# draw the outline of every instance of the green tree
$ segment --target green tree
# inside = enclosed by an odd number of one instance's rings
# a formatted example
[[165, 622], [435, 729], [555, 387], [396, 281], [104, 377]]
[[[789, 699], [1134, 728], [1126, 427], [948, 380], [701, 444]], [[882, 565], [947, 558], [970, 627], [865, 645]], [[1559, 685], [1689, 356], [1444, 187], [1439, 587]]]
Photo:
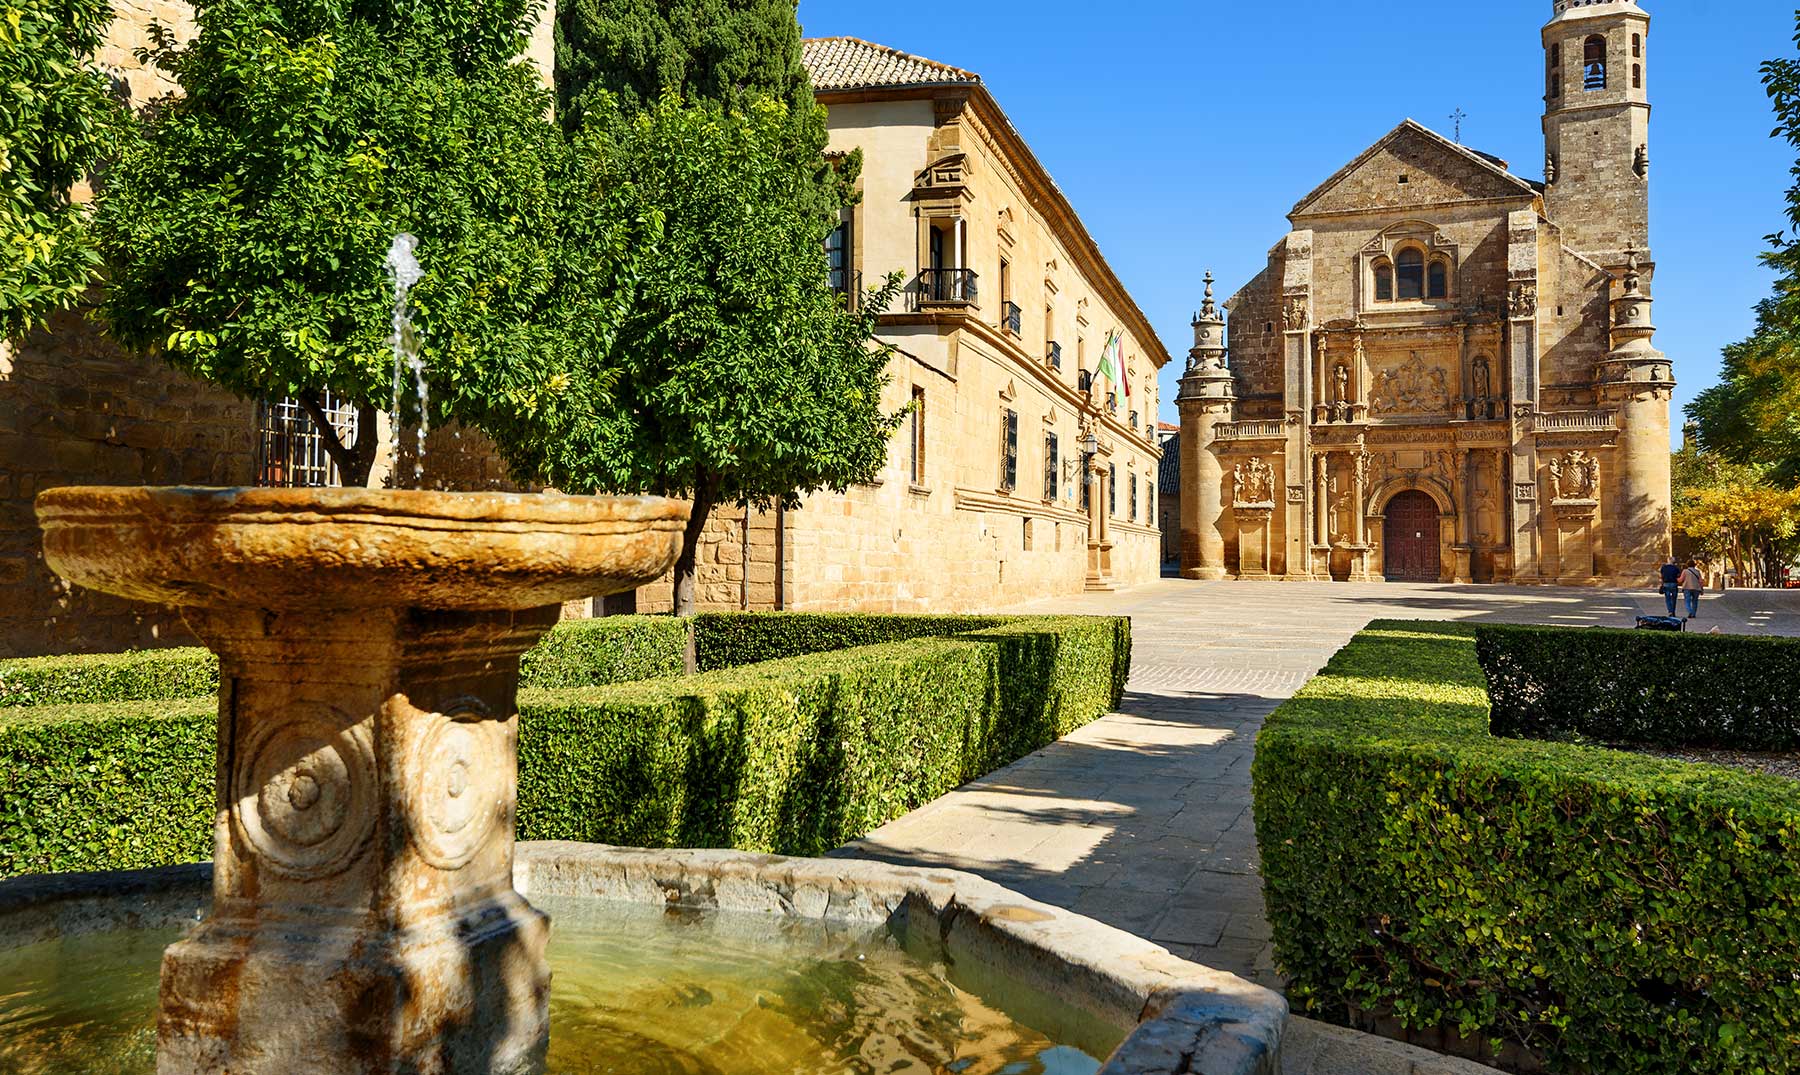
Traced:
[[883, 413], [881, 397], [889, 351], [874, 344], [876, 318], [898, 291], [897, 276], [854, 309], [830, 288], [822, 242], [831, 223], [803, 210], [813, 193], [810, 166], [781, 151], [788, 137], [788, 110], [778, 102], [754, 98], [741, 112], [669, 98], [636, 113], [596, 109], [581, 142], [595, 192], [609, 192], [613, 231], [642, 232], [642, 244], [612, 354], [594, 356], [601, 370], [620, 374], [616, 392], [594, 393], [579, 372], [571, 378], [570, 424], [523, 438], [515, 467], [570, 492], [650, 493], [691, 498], [694, 508], [675, 573], [675, 609], [692, 613], [697, 540], [714, 505], [795, 506], [804, 493], [869, 479], [880, 467], [899, 416]]
[[1673, 526], [1694, 541], [1699, 556], [1731, 565], [1743, 585], [1771, 584], [1778, 580], [1786, 563], [1800, 547], [1800, 489], [1771, 483], [1771, 468], [1765, 465], [1734, 463], [1713, 452], [1688, 447], [1674, 454], [1672, 463], [1674, 497]]
[[[1777, 484], [1792, 485], [1800, 481], [1800, 166], [1798, 162], [1791, 173], [1796, 180], [1786, 193], [1788, 228], [1769, 237], [1772, 248], [1761, 256], [1778, 274], [1773, 294], [1758, 305], [1756, 329], [1749, 338], [1725, 348], [1721, 383], [1701, 393], [1686, 411], [1697, 422], [1700, 444], [1733, 462], [1766, 464]], [[1800, 150], [1800, 58], [1781, 58], [1762, 64], [1763, 81], [1778, 120], [1773, 134]]]
[[[434, 421], [456, 416], [502, 431], [554, 421], [568, 367], [594, 364], [575, 355], [605, 350], [610, 325], [597, 314], [612, 291], [610, 256], [620, 248], [584, 229], [600, 208], [567, 199], [580, 167], [550, 114], [554, 98], [520, 56], [533, 13], [530, 0], [201, 0], [197, 40], [182, 48], [164, 35], [148, 58], [179, 81], [183, 94], [162, 104], [109, 173], [95, 224], [112, 276], [104, 313], [122, 340], [246, 397], [296, 396], [312, 417], [347, 484], [366, 484], [377, 459], [376, 412], [391, 405], [392, 292], [383, 259], [396, 232], [415, 234], [424, 277], [411, 292], [411, 313], [426, 364]], [[320, 409], [325, 389], [356, 404], [360, 418], [353, 443], [341, 443]], [[402, 395], [399, 419], [415, 423], [422, 417], [410, 391]]]
[[801, 203], [803, 211], [833, 217], [850, 202], [861, 160], [859, 151], [829, 166], [820, 155], [827, 141], [826, 111], [816, 103], [802, 56], [796, 0], [576, 0], [556, 6], [556, 77], [559, 114], [568, 130], [580, 128], [590, 108], [617, 109], [631, 114], [654, 106], [667, 94], [742, 110], [753, 97], [768, 97], [788, 106], [785, 136], [776, 143], [786, 153], [810, 166], [813, 194]]
[[121, 112], [108, 95], [105, 79], [90, 63], [112, 17], [109, 0], [0, 0], [0, 339], [11, 338], [41, 323], [50, 311], [72, 307], [96, 276], [100, 262], [88, 235], [88, 207], [73, 200], [72, 191], [107, 155]]

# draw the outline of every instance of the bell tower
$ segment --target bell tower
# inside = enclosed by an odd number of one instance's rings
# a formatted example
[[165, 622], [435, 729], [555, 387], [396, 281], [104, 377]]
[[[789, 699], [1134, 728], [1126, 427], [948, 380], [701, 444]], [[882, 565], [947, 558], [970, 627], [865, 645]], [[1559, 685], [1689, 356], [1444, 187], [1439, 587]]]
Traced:
[[1554, 0], [1554, 15], [1541, 31], [1546, 63], [1544, 128], [1545, 142], [1546, 216], [1561, 229], [1565, 245], [1609, 268], [1622, 268], [1631, 249], [1648, 262], [1648, 176], [1649, 170], [1648, 35], [1650, 16], [1635, 0]]

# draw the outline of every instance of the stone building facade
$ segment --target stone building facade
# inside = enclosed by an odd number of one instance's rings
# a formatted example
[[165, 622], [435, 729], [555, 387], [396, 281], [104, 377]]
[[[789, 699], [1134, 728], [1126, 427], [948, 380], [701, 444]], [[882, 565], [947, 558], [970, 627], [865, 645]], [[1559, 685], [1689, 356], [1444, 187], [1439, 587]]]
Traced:
[[[1158, 578], [1156, 375], [1170, 357], [1069, 204], [976, 74], [852, 38], [807, 40], [802, 50], [819, 100], [829, 108], [830, 152], [862, 151], [861, 200], [847, 215], [827, 248], [837, 280], [849, 296], [897, 271], [906, 283], [899, 303], [880, 318], [879, 337], [895, 349], [884, 404], [907, 415], [875, 482], [816, 496], [757, 533], [764, 520], [732, 521], [711, 584], [728, 601], [774, 579], [780, 608], [945, 611], [985, 608], [1080, 591], [1138, 585]], [[1107, 338], [1119, 339], [1115, 378], [1098, 376]], [[734, 561], [731, 549], [747, 537], [747, 551]]]
[[1632, 0], [1557, 0], [1543, 31], [1545, 179], [1518, 178], [1506, 164], [1406, 121], [1299, 201], [1264, 270], [1225, 303], [1230, 333], [1208, 280], [1177, 402], [1182, 415], [1181, 566], [1187, 577], [1646, 585], [1670, 547], [1670, 361], [1652, 345], [1648, 216], [1648, 13]]

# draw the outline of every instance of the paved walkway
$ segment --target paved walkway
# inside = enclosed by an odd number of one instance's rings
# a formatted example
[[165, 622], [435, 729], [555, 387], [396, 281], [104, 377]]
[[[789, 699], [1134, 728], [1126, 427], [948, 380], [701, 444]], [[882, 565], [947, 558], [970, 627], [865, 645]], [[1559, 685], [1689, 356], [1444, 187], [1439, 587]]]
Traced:
[[[1154, 941], [1179, 955], [1280, 988], [1262, 906], [1250, 797], [1250, 762], [1262, 720], [1372, 618], [1408, 618], [1630, 626], [1636, 613], [1664, 611], [1657, 595], [1567, 589], [1383, 584], [1207, 583], [1167, 580], [1136, 590], [1032, 605], [1032, 611], [1126, 614], [1133, 620], [1133, 666], [1122, 711], [883, 827], [838, 852], [906, 864], [937, 865], [973, 871], [1037, 899], [1075, 910]], [[1706, 601], [1697, 628], [1719, 625], [1728, 632], [1800, 634], [1800, 597], [1740, 592]]]

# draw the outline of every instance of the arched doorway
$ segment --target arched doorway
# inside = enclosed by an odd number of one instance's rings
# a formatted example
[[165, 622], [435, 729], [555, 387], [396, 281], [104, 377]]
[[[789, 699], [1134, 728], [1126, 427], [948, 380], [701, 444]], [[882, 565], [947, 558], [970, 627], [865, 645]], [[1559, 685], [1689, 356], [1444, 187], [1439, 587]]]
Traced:
[[1439, 538], [1439, 512], [1436, 504], [1428, 494], [1416, 489], [1398, 493], [1386, 506], [1384, 530], [1384, 575], [1390, 581], [1435, 582], [1441, 578], [1441, 562]]

